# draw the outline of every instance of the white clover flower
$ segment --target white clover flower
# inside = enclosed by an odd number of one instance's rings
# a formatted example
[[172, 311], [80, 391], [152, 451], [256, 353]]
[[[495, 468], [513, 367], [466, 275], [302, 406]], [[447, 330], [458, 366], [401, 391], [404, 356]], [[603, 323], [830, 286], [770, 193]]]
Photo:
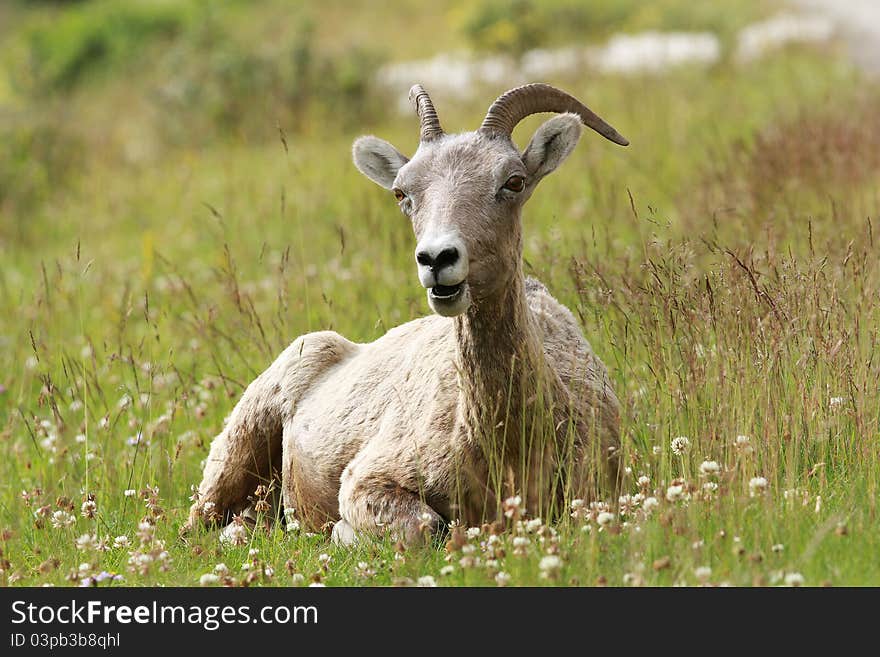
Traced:
[[513, 549], [514, 554], [520, 556], [525, 555], [530, 544], [530, 540], [526, 537], [522, 536], [516, 536], [513, 540]]
[[707, 566], [702, 566], [695, 569], [694, 573], [697, 580], [704, 583], [711, 577], [711, 568]]
[[95, 549], [97, 543], [96, 538], [94, 534], [83, 534], [77, 538], [75, 542], [78, 550], [85, 551], [89, 551]]
[[77, 434], [75, 437], [75, 442], [79, 444], [82, 444], [86, 442], [87, 438], [85, 434]]
[[718, 491], [719, 485], [717, 482], [706, 482], [702, 484], [702, 489], [705, 494], [709, 495], [713, 494]]
[[718, 475], [721, 470], [720, 465], [716, 461], [712, 461], [706, 460], [701, 463], [699, 467], [700, 473], [704, 476], [711, 476]]
[[652, 447], [652, 453], [655, 455], [659, 455], [662, 453], [662, 449], [660, 446], [656, 445]]
[[93, 500], [88, 500], [83, 502], [81, 506], [81, 516], [88, 518], [94, 518], [97, 512], [97, 503]]
[[202, 575], [199, 580], [199, 585], [203, 587], [207, 586], [211, 586], [218, 583], [220, 581], [220, 577], [217, 575], [212, 573], [208, 573]]
[[656, 497], [650, 496], [644, 499], [642, 506], [643, 510], [648, 514], [659, 506], [659, 502]]
[[329, 567], [330, 562], [332, 561], [332, 557], [326, 553], [321, 553], [318, 557], [319, 562], [324, 568]]
[[471, 540], [478, 538], [481, 534], [481, 528], [477, 527], [469, 527], [466, 532], [467, 538]]
[[646, 475], [642, 475], [637, 478], [637, 483], [641, 488], [645, 488], [649, 487], [650, 483], [650, 478]]
[[836, 396], [830, 398], [829, 403], [830, 407], [833, 408], [841, 406], [845, 403], [845, 397]]
[[252, 558], [257, 556], [259, 553], [259, 549], [257, 548], [250, 548], [248, 552], [248, 556]]
[[690, 447], [690, 440], [685, 436], [678, 436], [671, 441], [671, 450], [676, 455], [681, 456], [687, 453]]
[[126, 498], [135, 497], [137, 493], [135, 489], [127, 489], [124, 491], [124, 495]]
[[521, 496], [511, 496], [503, 501], [504, 515], [508, 518], [512, 518], [519, 513], [522, 501]]
[[311, 588], [321, 588], [325, 587], [325, 584], [321, 582], [313, 582], [309, 584], [310, 589]]
[[437, 585], [436, 581], [434, 577], [429, 575], [425, 575], [418, 578], [417, 582], [417, 586], [422, 587], [436, 587]]
[[666, 499], [671, 502], [675, 502], [680, 500], [684, 495], [684, 487], [681, 485], [672, 485], [667, 488], [666, 495]]
[[609, 525], [613, 522], [615, 517], [613, 513], [607, 512], [600, 512], [596, 519], [597, 524], [601, 527], [605, 527]]
[[503, 587], [508, 585], [511, 579], [510, 575], [505, 572], [501, 571], [496, 574], [494, 579], [496, 583], [499, 587]]
[[242, 524], [233, 522], [229, 525], [221, 532], [220, 537], [221, 542], [227, 543], [236, 546], [242, 546], [247, 544], [248, 538], [248, 533], [246, 527]]
[[576, 511], [579, 509], [583, 508], [584, 504], [584, 500], [579, 498], [571, 500], [571, 507], [572, 511]]
[[801, 586], [806, 582], [802, 574], [798, 572], [791, 572], [785, 574], [784, 578], [784, 582], [786, 586], [795, 587]]
[[750, 479], [748, 486], [749, 486], [750, 497], [754, 497], [763, 494], [766, 490], [768, 486], [767, 478], [763, 477], [754, 477]]
[[771, 550], [775, 553], [782, 553], [784, 550], [784, 545], [780, 543], [779, 543], [772, 545]]
[[552, 578], [557, 575], [562, 566], [562, 561], [560, 557], [556, 555], [548, 555], [543, 557], [539, 563], [539, 569], [541, 572], [541, 576], [547, 578]]
[[305, 576], [300, 573], [294, 573], [291, 577], [292, 584], [297, 585], [302, 585], [305, 580]]
[[114, 538], [114, 547], [118, 548], [127, 549], [130, 545], [130, 539], [125, 535], [121, 535]]
[[59, 528], [72, 526], [76, 521], [75, 517], [71, 514], [61, 510], [57, 510], [52, 514], [51, 523], [54, 528]]
[[527, 532], [532, 533], [538, 530], [542, 526], [542, 522], [541, 518], [535, 518], [530, 520], [525, 523], [525, 527]]
[[439, 572], [440, 575], [445, 577], [451, 575], [455, 570], [454, 566], [450, 565], [449, 565], [442, 567]]

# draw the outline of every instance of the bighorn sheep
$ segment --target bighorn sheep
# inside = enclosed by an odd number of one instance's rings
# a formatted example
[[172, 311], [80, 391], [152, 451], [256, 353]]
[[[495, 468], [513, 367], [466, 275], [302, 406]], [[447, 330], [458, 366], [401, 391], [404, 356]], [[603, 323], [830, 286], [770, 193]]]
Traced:
[[[554, 299], [541, 283], [523, 275], [521, 209], [538, 183], [570, 154], [581, 135], [581, 122], [617, 144], [629, 144], [620, 134], [574, 97], [546, 84], [530, 84], [506, 92], [493, 103], [478, 131], [446, 135], [427, 92], [418, 84], [409, 93], [420, 119], [420, 145], [411, 160], [383, 140], [368, 135], [353, 142], [354, 163], [365, 176], [393, 192], [403, 213], [411, 219], [417, 241], [415, 256], [419, 278], [434, 314], [398, 326], [371, 344], [356, 344], [333, 332], [315, 332], [296, 339], [245, 391], [222, 432], [213, 441], [186, 529], [197, 523], [254, 517], [252, 495], [257, 485], [279, 480], [282, 503], [307, 527], [317, 528], [334, 521], [333, 539], [347, 545], [359, 536], [389, 531], [408, 542], [439, 531], [452, 519], [471, 524], [499, 518], [505, 496], [517, 493], [531, 514], [558, 514], [567, 499], [612, 493], [617, 477], [619, 405], [602, 362], [595, 356], [570, 311]], [[541, 125], [521, 154], [512, 142], [511, 131], [525, 116], [542, 112], [560, 113]]]

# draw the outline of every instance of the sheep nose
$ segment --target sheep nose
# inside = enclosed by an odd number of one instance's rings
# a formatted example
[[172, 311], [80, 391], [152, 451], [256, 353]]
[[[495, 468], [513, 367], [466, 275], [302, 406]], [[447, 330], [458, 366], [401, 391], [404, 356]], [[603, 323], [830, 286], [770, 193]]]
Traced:
[[421, 265], [429, 268], [434, 272], [453, 266], [459, 260], [459, 252], [457, 248], [453, 247], [441, 249], [435, 256], [431, 251], [425, 250], [419, 251], [416, 255], [417, 262]]

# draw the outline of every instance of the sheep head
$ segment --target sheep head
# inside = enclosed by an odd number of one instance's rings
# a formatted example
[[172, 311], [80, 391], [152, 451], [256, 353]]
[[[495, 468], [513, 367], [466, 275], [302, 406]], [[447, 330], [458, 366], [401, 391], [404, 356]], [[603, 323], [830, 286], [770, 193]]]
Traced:
[[[627, 140], [579, 101], [564, 92], [544, 84], [532, 84], [507, 91], [492, 104], [479, 130], [453, 135], [445, 134], [427, 92], [418, 84], [409, 93], [420, 119], [420, 145], [410, 160], [388, 142], [369, 135], [356, 140], [353, 147], [354, 164], [364, 175], [393, 193], [401, 210], [412, 222], [417, 242], [415, 254], [420, 284], [426, 288], [429, 306], [439, 315], [456, 316], [504, 291], [519, 273], [522, 251], [521, 209], [541, 179], [556, 169], [569, 155], [579, 140], [583, 123], [617, 144], [628, 145]], [[524, 150], [519, 151], [510, 137], [514, 128], [524, 117], [541, 112], [560, 113], [539, 127]]]

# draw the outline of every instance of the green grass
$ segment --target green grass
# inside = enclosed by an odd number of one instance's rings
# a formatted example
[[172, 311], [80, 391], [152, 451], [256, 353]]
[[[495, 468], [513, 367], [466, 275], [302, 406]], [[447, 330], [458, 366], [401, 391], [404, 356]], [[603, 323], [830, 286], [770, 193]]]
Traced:
[[[623, 447], [628, 493], [657, 497], [656, 510], [619, 513], [605, 527], [579, 516], [550, 527], [506, 527], [490, 548], [487, 530], [469, 541], [475, 551], [398, 547], [388, 540], [337, 550], [324, 534], [257, 532], [246, 546], [221, 547], [212, 533], [199, 534], [187, 545], [176, 540], [208, 446], [246, 384], [300, 333], [331, 327], [356, 341], [371, 341], [393, 326], [428, 312], [411, 260], [413, 232], [390, 198], [355, 171], [348, 152], [355, 135], [373, 131], [411, 154], [418, 136], [414, 117], [370, 116], [354, 127], [308, 119], [280, 140], [274, 121], [267, 117], [266, 137], [143, 145], [112, 109], [126, 106], [115, 77], [72, 92], [78, 117], [104, 117], [79, 129], [86, 150], [64, 156], [32, 202], [0, 204], [0, 442], [6, 457], [0, 465], [0, 584], [69, 584], [100, 570], [121, 573], [129, 585], [192, 584], [224, 562], [236, 583], [287, 585], [319, 579], [328, 585], [409, 583], [429, 574], [441, 585], [495, 585], [498, 570], [509, 574], [509, 585], [576, 584], [698, 584], [696, 568], [709, 584], [776, 584], [799, 572], [807, 585], [880, 585], [875, 509], [880, 471], [880, 363], [874, 352], [880, 326], [877, 224], [879, 166], [862, 144], [876, 144], [876, 125], [862, 120], [853, 139], [840, 127], [855, 105], [869, 118], [878, 106], [876, 93], [832, 56], [794, 49], [744, 68], [725, 63], [709, 71], [685, 69], [660, 78], [602, 78], [564, 82], [633, 141], [624, 151], [588, 133], [564, 167], [544, 182], [525, 210], [527, 268], [579, 317], [588, 340], [608, 366], [623, 407]], [[445, 127], [475, 128], [491, 98], [460, 104], [436, 97]], [[129, 537], [130, 549], [78, 550], [75, 539], [91, 532], [99, 538]], [[859, 176], [829, 176], [823, 162], [859, 162]], [[145, 516], [155, 519], [155, 535], [140, 548], [137, 525]], [[148, 158], [120, 158], [118, 146], [157, 148]], [[541, 561], [549, 552], [560, 556], [560, 568], [542, 576]], [[672, 454], [670, 441], [679, 435], [690, 438], [686, 454]], [[515, 135], [523, 145], [540, 119], [525, 121]], [[74, 526], [54, 528], [51, 515], [70, 511]], [[96, 518], [79, 513], [87, 493], [95, 495]], [[129, 567], [138, 550], [153, 554], [142, 571]], [[122, 492], [159, 487], [150, 503]], [[668, 501], [668, 488], [682, 478], [684, 499]], [[703, 460], [718, 461], [720, 474], [701, 476]], [[766, 490], [749, 490], [755, 477], [767, 479]], [[719, 484], [713, 495], [702, 492], [706, 481]], [[749, 436], [748, 450], [736, 445], [739, 434]], [[257, 16], [240, 29], [260, 29]]]

